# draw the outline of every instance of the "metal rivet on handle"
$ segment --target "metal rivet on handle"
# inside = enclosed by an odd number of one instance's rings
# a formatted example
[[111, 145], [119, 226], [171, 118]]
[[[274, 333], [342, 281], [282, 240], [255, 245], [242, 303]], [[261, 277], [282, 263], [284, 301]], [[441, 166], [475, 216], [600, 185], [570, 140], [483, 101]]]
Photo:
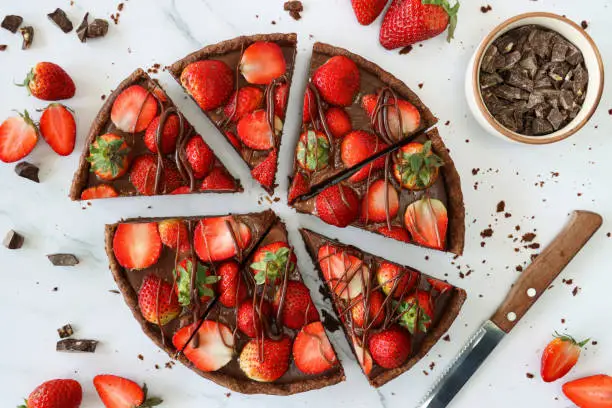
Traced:
[[528, 298], [529, 297], [535, 297], [537, 293], [536, 289], [532, 288], [529, 288], [527, 291]]
[[507, 314], [507, 319], [511, 322], [515, 321], [517, 317], [516, 314], [517, 313], [511, 312]]

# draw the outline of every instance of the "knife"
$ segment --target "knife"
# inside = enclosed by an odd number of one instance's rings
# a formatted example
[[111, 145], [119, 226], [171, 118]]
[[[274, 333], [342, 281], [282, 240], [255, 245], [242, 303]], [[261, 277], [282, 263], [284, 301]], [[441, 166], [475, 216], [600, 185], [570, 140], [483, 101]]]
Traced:
[[599, 228], [602, 223], [602, 217], [598, 214], [587, 211], [574, 211], [568, 223], [552, 242], [521, 275], [515, 283], [502, 304], [490, 319], [486, 321], [468, 341], [459, 354], [438, 380], [418, 407], [423, 408], [445, 408], [450, 403], [493, 350], [514, 327], [566, 266]]

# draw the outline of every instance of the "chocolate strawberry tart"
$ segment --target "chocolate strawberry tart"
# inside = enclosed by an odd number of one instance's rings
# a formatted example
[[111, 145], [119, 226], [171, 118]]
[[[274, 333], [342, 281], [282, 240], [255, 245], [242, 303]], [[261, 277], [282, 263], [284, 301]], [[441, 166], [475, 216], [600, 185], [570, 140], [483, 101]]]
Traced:
[[344, 380], [344, 372], [329, 341], [307, 288], [302, 281], [294, 251], [289, 244], [285, 227], [272, 211], [240, 215], [162, 219], [132, 219], [106, 227], [106, 248], [113, 274], [129, 307], [147, 335], [162, 349], [202, 376], [237, 392], [287, 395], [327, 386]]
[[71, 187], [70, 196], [74, 201], [123, 196], [200, 193], [205, 192], [233, 192], [242, 191], [239, 181], [233, 178], [203, 139], [173, 103], [158, 83], [150, 78], [143, 70], [138, 69], [118, 86], [116, 90], [108, 97], [93, 123]]
[[258, 35], [239, 37], [203, 48], [174, 63], [168, 70], [233, 146], [247, 164], [254, 179], [258, 181], [267, 192], [273, 194], [277, 168], [277, 157], [280, 146], [296, 51], [297, 39], [296, 34], [262, 34]]
[[372, 385], [378, 387], [393, 379], [409, 369], [425, 355], [450, 327], [466, 298], [466, 292], [447, 283], [428, 276], [412, 268], [399, 265], [351, 246], [346, 245], [306, 229], [300, 229], [307, 248], [326, 286], [326, 290], [343, 325], [344, 332], [363, 371]]

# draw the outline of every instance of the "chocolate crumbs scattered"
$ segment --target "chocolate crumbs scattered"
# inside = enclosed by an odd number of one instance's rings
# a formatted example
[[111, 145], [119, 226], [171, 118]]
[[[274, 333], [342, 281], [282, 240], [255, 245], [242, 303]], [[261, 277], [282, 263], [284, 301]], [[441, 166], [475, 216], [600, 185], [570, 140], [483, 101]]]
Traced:
[[13, 230], [8, 231], [8, 232], [3, 240], [3, 246], [7, 248], [8, 249], [13, 250], [18, 249], [22, 247], [24, 241], [24, 237], [18, 233]]
[[480, 170], [479, 168], [473, 168], [472, 171], [472, 175], [477, 175]]
[[63, 339], [72, 336], [74, 333], [72, 326], [69, 324], [67, 324], [57, 329], [58, 334], [61, 339]]
[[562, 282], [568, 285], [572, 285], [573, 283], [573, 279], [563, 279]]
[[[535, 233], [527, 233], [523, 235], [521, 239], [521, 242], [532, 242], [536, 235]], [[516, 228], [517, 232], [519, 229], [520, 228]]]
[[480, 11], [483, 13], [487, 13], [492, 10], [492, 7], [489, 5], [485, 5], [487, 6], [482, 6], [480, 7]]
[[16, 15], [7, 15], [3, 20], [1, 24], [1, 27], [6, 29], [7, 30], [12, 32], [13, 34], [16, 33], [23, 21], [23, 17]]
[[529, 379], [533, 379], [534, 378], [534, 374], [530, 373], [526, 373], [526, 377]]
[[482, 230], [480, 234], [482, 238], [487, 238], [492, 236], [494, 231], [490, 228], [486, 228], [488, 229]]
[[413, 50], [413, 46], [411, 44], [400, 49], [399, 53], [400, 55], [404, 55], [409, 53]]
[[303, 10], [303, 6], [301, 1], [293, 0], [295, 1], [286, 1], [284, 4], [284, 10], [289, 12], [290, 16], [296, 21], [301, 19], [301, 14], [300, 14]]
[[28, 162], [24, 161], [17, 164], [15, 168], [15, 171], [18, 176], [25, 178], [34, 182], [39, 183], [39, 177], [38, 175], [39, 171], [38, 167]]
[[505, 210], [505, 203], [504, 201], [500, 201], [497, 205], [496, 210], [498, 213], [506, 211]]

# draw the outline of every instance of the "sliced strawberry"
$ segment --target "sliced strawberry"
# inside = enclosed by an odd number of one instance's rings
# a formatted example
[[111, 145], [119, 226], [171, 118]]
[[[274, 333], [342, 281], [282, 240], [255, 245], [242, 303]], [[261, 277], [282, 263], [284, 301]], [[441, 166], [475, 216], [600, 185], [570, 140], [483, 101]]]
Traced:
[[147, 398], [146, 389], [141, 388], [138, 384], [130, 380], [118, 376], [105, 374], [94, 376], [93, 383], [100, 398], [106, 408], [123, 408], [146, 407], [153, 407], [159, 405], [163, 402], [160, 398]]
[[215, 157], [212, 150], [204, 141], [200, 135], [194, 135], [187, 143], [186, 148], [186, 155], [196, 179], [200, 179], [206, 177], [210, 172], [215, 161]]
[[440, 293], [444, 293], [452, 289], [452, 285], [446, 282], [437, 279], [431, 278], [427, 279], [428, 283], [432, 286], [432, 288]]
[[[395, 102], [395, 98], [391, 97], [388, 100], [387, 118], [391, 135], [395, 140], [399, 140], [404, 136], [412, 134], [420, 127], [421, 123], [420, 113], [416, 107], [406, 100], [398, 99], [396, 108]], [[370, 117], [374, 115], [379, 96], [371, 93], [362, 97], [362, 106]], [[400, 128], [399, 118], [397, 113], [398, 107], [401, 114], [402, 123]]]
[[286, 70], [286, 62], [281, 47], [275, 43], [260, 41], [254, 43], [247, 47], [242, 56], [239, 66], [241, 73], [249, 83], [253, 84], [266, 85], [270, 83], [275, 79], [285, 74]]
[[65, 156], [71, 154], [75, 147], [76, 133], [76, 123], [73, 115], [69, 109], [62, 105], [57, 103], [52, 103], [44, 110], [39, 123], [40, 132], [43, 138], [58, 155]]
[[403, 242], [410, 243], [410, 236], [407, 230], [400, 226], [391, 226], [390, 230], [387, 225], [378, 227], [377, 232], [387, 237]]
[[568, 382], [563, 385], [563, 392], [573, 403], [582, 408], [608, 408], [612, 407], [612, 377], [605, 375], [596, 375], [587, 377]]
[[138, 303], [140, 311], [144, 319], [149, 322], [157, 325], [164, 326], [176, 318], [180, 314], [181, 310], [177, 296], [171, 284], [156, 275], [150, 274], [143, 279], [141, 287], [138, 293]]
[[[385, 316], [385, 312], [383, 308], [384, 296], [380, 291], [377, 290], [370, 293], [368, 301], [363, 294], [354, 299], [351, 303], [353, 305], [350, 309], [353, 323], [356, 327], [363, 328], [377, 328], [384, 322]], [[368, 309], [368, 313], [365, 312], [366, 308]]]
[[311, 89], [307, 86], [304, 97], [303, 111], [303, 115], [302, 119], [303, 123], [307, 123], [312, 121], [316, 116], [317, 109], [315, 96]]
[[[204, 304], [215, 296], [215, 284], [219, 281], [219, 277], [213, 274], [212, 270], [208, 267], [196, 261], [195, 266], [191, 258], [184, 258], [177, 266], [173, 272], [173, 275], [176, 283], [175, 290], [180, 306], [187, 307], [191, 305], [192, 295], [192, 282], [197, 286], [201, 304]], [[195, 281], [192, 280], [192, 272], [195, 267]]]
[[227, 131], [225, 134], [228, 140], [232, 145], [235, 149], [240, 150], [241, 148], [241, 143], [240, 141], [233, 132]]
[[359, 215], [361, 204], [361, 200], [355, 191], [349, 187], [338, 184], [327, 188], [320, 193], [316, 198], [315, 203], [315, 208], [320, 219], [329, 224], [341, 227], [345, 227], [357, 219]]
[[113, 250], [119, 264], [125, 268], [130, 269], [145, 269], [155, 264], [158, 260], [161, 254], [162, 244], [156, 222], [145, 223], [135, 223], [122, 223], [118, 225], [113, 238]]
[[238, 263], [233, 261], [227, 261], [218, 266], [217, 273], [220, 279], [218, 284], [219, 300], [225, 307], [231, 308], [235, 307], [248, 297], [247, 288], [245, 282], [240, 275], [240, 267]]
[[155, 183], [158, 161], [157, 156], [152, 154], [144, 154], [135, 158], [130, 171], [130, 181], [134, 187], [140, 194], [147, 195], [162, 194], [176, 190], [183, 184], [183, 180], [174, 163], [164, 157], [163, 162], [164, 167], [161, 175], [157, 193], [155, 190]]
[[569, 335], [562, 335], [555, 333], [555, 338], [545, 347], [541, 360], [541, 373], [542, 379], [546, 382], [551, 382], [563, 377], [575, 366], [579, 359], [582, 347], [588, 343], [590, 339], [579, 342]]
[[[250, 266], [250, 268], [254, 275], [255, 282], [260, 285], [267, 281], [270, 284], [277, 284], [281, 281], [286, 269], [290, 274], [295, 269], [297, 262], [296, 256], [287, 243], [283, 241], [277, 241], [259, 247], [253, 256], [253, 260]], [[287, 265], [288, 261], [291, 264]]]
[[397, 159], [393, 165], [393, 174], [398, 183], [403, 187], [413, 191], [426, 189], [435, 183], [438, 178], [439, 173], [439, 169], [444, 163], [442, 159], [431, 151], [431, 140], [423, 144], [415, 142], [408, 143], [400, 148], [396, 154]]
[[314, 375], [320, 374], [332, 368], [338, 364], [338, 360], [321, 322], [313, 322], [303, 327], [294, 340], [292, 355], [295, 363], [298, 369], [305, 374]]
[[274, 148], [266, 158], [251, 170], [251, 174], [253, 178], [257, 181], [263, 186], [269, 188], [273, 187], [276, 174], [277, 166], [277, 152]]
[[226, 117], [231, 119], [232, 122], [236, 122], [245, 115], [262, 108], [264, 100], [264, 94], [262, 90], [256, 87], [251, 86], [247, 86], [241, 88], [230, 96], [229, 100], [223, 111]]
[[411, 338], [408, 332], [397, 325], [395, 325], [384, 330], [372, 334], [369, 338], [368, 346], [373, 359], [378, 365], [386, 369], [392, 369], [401, 366], [409, 357], [411, 350]]
[[[180, 120], [177, 114], [170, 114], [167, 118], [164, 124], [161, 137], [161, 146], [163, 154], [169, 154], [175, 151], [177, 141], [180, 131]], [[161, 116], [157, 116], [150, 123], [146, 130], [144, 138], [144, 142], [147, 148], [153, 153], [157, 153], [158, 149], [156, 143], [157, 133], [160, 123]]]
[[236, 220], [231, 216], [218, 217], [202, 219], [198, 222], [194, 232], [194, 244], [195, 250], [199, 258], [205, 262], [215, 262], [225, 260], [237, 255], [237, 248], [244, 249], [249, 245], [252, 237], [250, 228], [245, 224]]
[[186, 90], [193, 98], [203, 111], [208, 111], [213, 110], [223, 105], [228, 99], [234, 89], [234, 74], [227, 64], [218, 60], [200, 60], [190, 64], [182, 71], [180, 79], [181, 83]]
[[398, 312], [401, 316], [399, 324], [408, 330], [413, 335], [420, 333], [427, 333], [433, 321], [433, 307], [430, 295], [428, 292], [417, 290], [416, 292], [409, 295], [402, 300], [398, 308]]
[[24, 114], [6, 119], [0, 126], [0, 160], [6, 163], [10, 163], [18, 161], [28, 155], [34, 148], [38, 140], [38, 133], [35, 125], [26, 110]]
[[189, 240], [189, 236], [187, 226], [184, 221], [177, 219], [166, 219], [158, 222], [158, 230], [162, 243], [173, 250], [179, 250], [179, 253], [186, 253], [190, 251], [191, 246]]
[[274, 99], [274, 109], [275, 107], [274, 113], [282, 119], [284, 120], [287, 107], [288, 98], [289, 94], [289, 84], [285, 82], [277, 86], [275, 90]]
[[210, 372], [219, 370], [230, 362], [233, 358], [234, 337], [230, 328], [222, 323], [209, 320], [204, 320], [195, 335], [197, 347], [194, 347], [194, 341], [189, 341], [194, 332], [197, 327], [197, 322], [182, 328], [175, 333], [172, 340], [173, 344], [177, 350], [182, 350], [186, 358], [198, 369], [204, 372]]
[[378, 100], [378, 96], [375, 94], [365, 94], [367, 95], [363, 95], [361, 101], [361, 105], [364, 109], [369, 117], [370, 117], [371, 119], [374, 114]]
[[242, 350], [239, 357], [239, 363], [240, 367], [247, 377], [255, 381], [262, 382], [273, 382], [283, 376], [289, 367], [291, 351], [291, 340], [287, 335], [283, 335], [280, 340], [262, 339], [252, 340], [248, 342]]
[[[393, 219], [397, 214], [399, 210], [399, 195], [391, 183], [387, 182], [383, 179], [378, 179], [371, 184], [362, 202], [361, 219], [366, 225], [371, 222], [384, 222]], [[387, 192], [385, 192], [385, 183], [387, 186]]]
[[242, 117], [238, 123], [237, 128], [237, 135], [244, 144], [252, 149], [259, 150], [267, 150], [275, 147], [275, 138], [282, 130], [283, 124], [279, 117], [275, 115], [274, 122], [274, 135], [268, 121], [266, 111], [262, 109], [253, 112]]
[[384, 8], [388, 1], [389, 0], [351, 0], [354, 12], [356, 16], [359, 23], [363, 25], [368, 25], [372, 23], [380, 14]]
[[281, 305], [283, 287], [279, 286], [275, 295], [273, 305], [275, 314], [278, 314], [280, 309], [280, 322], [285, 326], [291, 329], [297, 330], [308, 323], [319, 320], [319, 315], [311, 298], [309, 290], [302, 282], [296, 281], [287, 281], [284, 301]]
[[309, 184], [304, 175], [300, 172], [296, 172], [290, 187], [288, 197], [288, 203], [291, 204], [298, 198], [302, 195], [306, 194], [309, 190]]
[[181, 186], [174, 190], [169, 194], [173, 195], [177, 195], [190, 194], [191, 192], [191, 190], [189, 186]]
[[248, 299], [241, 303], [237, 311], [237, 326], [240, 331], [251, 338], [263, 338], [262, 325], [262, 320], [259, 316], [265, 320], [269, 319], [272, 313], [272, 307], [269, 302], [256, 299], [255, 304], [252, 300]]
[[343, 106], [347, 106], [351, 105], [360, 88], [360, 74], [357, 65], [350, 59], [344, 56], [334, 56], [329, 59], [312, 74], [312, 82], [318, 90], [322, 98], [327, 102], [334, 105]]
[[226, 172], [224, 168], [218, 166], [213, 168], [203, 181], [200, 187], [200, 191], [232, 191], [236, 190], [235, 180]]
[[90, 187], [82, 191], [81, 196], [81, 200], [91, 200], [96, 199], [117, 197], [119, 195], [115, 188], [110, 185], [105, 184], [101, 184], [96, 186]]
[[113, 180], [123, 176], [128, 171], [130, 156], [130, 149], [124, 138], [111, 133], [107, 133], [96, 138], [89, 148], [90, 153], [87, 159], [91, 166], [91, 170], [95, 173], [97, 177], [103, 180]]
[[[365, 131], [360, 130], [351, 132], [344, 137], [341, 144], [341, 158], [345, 167], [350, 168], [358, 165], [373, 155], [387, 148], [389, 146], [375, 135]], [[369, 165], [365, 166], [348, 179], [354, 183], [365, 180], [372, 171], [383, 168], [385, 164], [385, 158], [381, 157]]]
[[318, 252], [318, 261], [324, 278], [328, 285], [335, 294], [343, 299], [348, 300], [353, 299], [362, 294], [365, 288], [364, 284], [370, 277], [370, 269], [362, 260], [341, 250], [334, 246], [328, 244], [321, 247]]
[[400, 298], [408, 294], [419, 284], [420, 276], [419, 272], [388, 262], [382, 262], [379, 266], [376, 273], [377, 281], [385, 295], [390, 296], [396, 299]]
[[371, 355], [368, 350], [361, 345], [359, 340], [354, 336], [352, 338], [352, 342], [355, 354], [366, 376], [369, 376], [373, 366], [373, 361]]
[[313, 172], [326, 168], [329, 164], [330, 158], [330, 143], [325, 133], [314, 130], [307, 130], [301, 134], [296, 150], [296, 159], [299, 166], [306, 171]]
[[139, 85], [132, 85], [123, 91], [114, 101], [111, 111], [111, 119], [114, 125], [122, 131], [132, 133], [139, 133], [146, 129], [157, 114], [158, 106], [155, 97], [143, 87]]
[[336, 138], [341, 138], [347, 134], [352, 130], [352, 126], [350, 118], [346, 111], [342, 108], [336, 107], [330, 107], [325, 113], [325, 120], [332, 135]]
[[404, 217], [404, 222], [414, 241], [419, 244], [428, 247], [441, 250], [445, 248], [446, 242], [446, 235], [448, 224], [448, 217], [446, 208], [442, 202], [436, 199], [432, 199], [428, 197], [425, 197], [409, 205], [406, 209]]

